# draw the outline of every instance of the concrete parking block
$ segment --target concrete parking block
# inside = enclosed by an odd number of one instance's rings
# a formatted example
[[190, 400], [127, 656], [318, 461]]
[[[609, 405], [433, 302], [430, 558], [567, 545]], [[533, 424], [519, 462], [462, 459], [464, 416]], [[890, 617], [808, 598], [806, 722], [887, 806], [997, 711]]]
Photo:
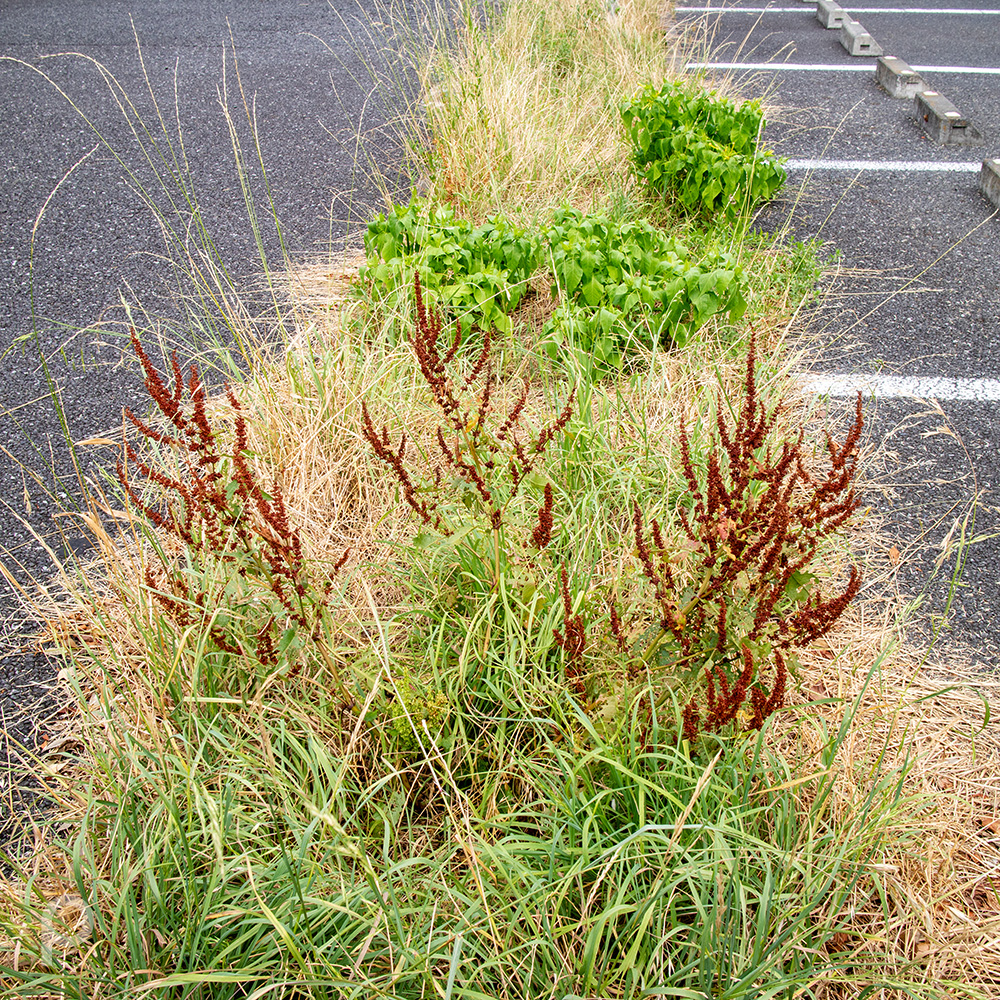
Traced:
[[921, 90], [914, 96], [914, 109], [918, 123], [929, 137], [940, 144], [955, 145], [983, 145], [982, 134], [966, 119], [952, 102], [936, 91]]
[[839, 29], [843, 26], [846, 16], [844, 10], [833, 0], [817, 0], [816, 9], [816, 15], [817, 19], [825, 28], [832, 29]]
[[991, 202], [995, 208], [1000, 209], [1000, 157], [984, 160], [979, 177], [979, 189]]
[[881, 47], [860, 23], [845, 16], [840, 35], [840, 42], [851, 56], [864, 56], [881, 55], [883, 51]]
[[927, 89], [923, 80], [909, 65], [899, 58], [892, 56], [880, 56], [877, 62], [875, 76], [877, 82], [891, 97], [913, 99], [918, 91]]

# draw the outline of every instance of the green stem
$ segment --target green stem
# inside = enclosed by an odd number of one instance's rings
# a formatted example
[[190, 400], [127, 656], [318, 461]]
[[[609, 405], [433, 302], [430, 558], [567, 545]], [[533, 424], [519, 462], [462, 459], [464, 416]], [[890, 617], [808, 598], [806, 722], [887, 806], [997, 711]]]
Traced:
[[[713, 579], [710, 575], [702, 583], [698, 591], [683, 608], [675, 615], [675, 619], [682, 617], [686, 620], [688, 615], [705, 595], [711, 587]], [[659, 635], [655, 637], [642, 655], [640, 661], [647, 666], [651, 663], [654, 655], [659, 649], [662, 644], [663, 638], [669, 630], [661, 624]]]
[[500, 568], [500, 527], [494, 529], [494, 587], [499, 588]]

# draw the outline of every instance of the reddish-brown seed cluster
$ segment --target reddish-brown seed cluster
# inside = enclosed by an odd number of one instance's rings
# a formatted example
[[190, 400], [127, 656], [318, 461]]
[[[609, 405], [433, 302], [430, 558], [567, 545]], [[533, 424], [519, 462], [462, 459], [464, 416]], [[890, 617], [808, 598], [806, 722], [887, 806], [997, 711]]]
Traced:
[[[454, 339], [445, 351], [438, 343], [443, 331], [441, 315], [425, 305], [419, 275], [415, 275], [416, 323], [411, 339], [418, 367], [442, 419], [433, 435], [443, 466], [474, 491], [491, 531], [498, 532], [504, 524], [506, 508], [553, 440], [564, 430], [572, 414], [575, 395], [572, 391], [561, 413], [550, 425], [543, 427], [533, 441], [522, 441], [519, 431], [528, 394], [527, 382], [509, 412], [501, 418], [494, 411], [495, 377], [492, 370], [492, 342], [489, 330], [483, 332], [483, 346], [469, 372], [462, 378], [451, 371], [462, 344], [461, 326], [457, 324]], [[398, 448], [392, 448], [387, 427], [379, 433], [364, 402], [362, 406], [362, 434], [377, 457], [390, 468], [400, 485], [403, 498], [424, 524], [445, 535], [451, 534], [441, 465], [436, 467], [433, 476], [417, 482], [418, 473], [409, 468], [405, 451], [407, 436], [403, 432]], [[532, 541], [540, 548], [551, 539], [552, 489], [548, 487]]]
[[[446, 368], [454, 359], [461, 345], [462, 337], [460, 324], [456, 323], [455, 335], [452, 344], [443, 356], [439, 352], [438, 341], [442, 331], [442, 315], [434, 310], [428, 311], [425, 306], [419, 277], [415, 275], [416, 325], [412, 339], [414, 349], [421, 372], [442, 414], [459, 432], [468, 421], [468, 414], [462, 417], [460, 402], [456, 397]], [[489, 340], [487, 336], [480, 360], [485, 364], [489, 349]]]
[[532, 533], [532, 543], [538, 550], [545, 548], [551, 542], [553, 526], [553, 509], [554, 501], [551, 483], [546, 483], [544, 490], [544, 500], [538, 512], [538, 521]]
[[[124, 459], [117, 464], [118, 477], [135, 508], [157, 528], [177, 536], [196, 564], [214, 560], [229, 564], [241, 578], [254, 577], [269, 589], [282, 609], [281, 622], [274, 614], [254, 636], [253, 648], [248, 650], [214, 623], [208, 626], [208, 634], [220, 650], [233, 654], [248, 652], [264, 665], [278, 664], [273, 631], [281, 632], [289, 624], [313, 631], [319, 626], [319, 614], [331, 590], [333, 580], [313, 591], [305, 562], [300, 534], [290, 523], [281, 486], [276, 480], [266, 493], [247, 462], [247, 427], [241, 406], [229, 384], [224, 388], [233, 414], [234, 441], [230, 456], [224, 456], [206, 410], [206, 392], [196, 365], [190, 365], [186, 379], [174, 351], [170, 358], [174, 386], [170, 390], [154, 367], [133, 328], [130, 341], [143, 369], [145, 386], [157, 409], [175, 430], [174, 436], [157, 430], [126, 409], [126, 417], [145, 439], [170, 448], [178, 458], [179, 472], [171, 476], [141, 458], [127, 440]], [[213, 620], [207, 593], [192, 594], [183, 569], [163, 556], [160, 575], [147, 567], [145, 581], [164, 610], [182, 627]], [[163, 494], [164, 509], [158, 510], [138, 491], [129, 474], [131, 468]], [[348, 557], [346, 551], [333, 570], [338, 572]], [[183, 405], [185, 388], [191, 405]]]
[[[726, 671], [720, 666], [713, 663], [705, 668], [706, 692], [706, 707], [704, 728], [709, 731], [718, 731], [736, 719], [737, 713], [746, 699], [747, 693], [755, 672], [755, 664], [751, 651], [745, 646], [742, 651], [743, 668], [737, 676], [734, 684], [730, 685]], [[715, 690], [718, 683], [718, 694]]]
[[762, 727], [765, 719], [784, 704], [787, 680], [787, 670], [785, 660], [780, 652], [775, 652], [776, 674], [771, 692], [767, 693], [760, 681], [751, 689], [751, 699], [753, 710], [753, 717], [749, 727], [758, 730]]
[[619, 653], [624, 653], [627, 648], [627, 641], [624, 629], [618, 609], [613, 599], [608, 598], [609, 614], [609, 624], [612, 635], [615, 640]]
[[[804, 433], [776, 448], [768, 443], [780, 410], [767, 411], [758, 400], [755, 369], [757, 345], [752, 337], [747, 360], [742, 403], [735, 427], [730, 429], [721, 397], [717, 407], [717, 445], [706, 457], [703, 477], [699, 476], [686, 428], [680, 431], [681, 463], [692, 507], [677, 509], [682, 527], [697, 552], [692, 569], [693, 581], [680, 586], [663, 544], [661, 528], [655, 519], [650, 522], [652, 547], [638, 503], [634, 506], [632, 524], [640, 567], [652, 587], [662, 630], [675, 643], [682, 660], [705, 663], [706, 706], [703, 714], [693, 700], [683, 710], [683, 730], [688, 739], [703, 730], [714, 731], [732, 722], [748, 697], [753, 708], [752, 729], [783, 703], [787, 668], [781, 650], [804, 647], [828, 632], [860, 590], [861, 574], [852, 566], [844, 591], [825, 600], [817, 591], [802, 599], [788, 597], [813, 583], [807, 571], [819, 551], [820, 544], [855, 513], [859, 505], [853, 486], [863, 417], [859, 395], [852, 424], [842, 446], [827, 438], [828, 463], [825, 472], [811, 472], [803, 447]], [[774, 649], [774, 681], [770, 692], [764, 687], [748, 645]], [[742, 660], [737, 676], [730, 678], [722, 664]], [[739, 608], [738, 626], [732, 615]]]
[[654, 594], [661, 613], [660, 624], [664, 631], [669, 631], [683, 642], [684, 638], [683, 624], [679, 618], [676, 596], [677, 591], [673, 572], [669, 563], [669, 555], [662, 541], [660, 526], [656, 520], [652, 520], [653, 538], [657, 554], [655, 559], [649, 548], [645, 534], [642, 513], [639, 505], [636, 501], [633, 506], [633, 529], [638, 555], [644, 574], [653, 586]]
[[716, 450], [708, 455], [705, 488], [695, 473], [687, 434], [681, 436], [682, 465], [693, 502], [693, 513], [678, 509], [685, 532], [703, 553], [699, 570], [711, 578], [710, 590], [688, 618], [694, 629], [705, 627], [707, 611], [736, 587], [737, 580], [748, 576], [757, 608], [751, 629], [743, 638], [754, 641], [777, 629], [781, 646], [804, 645], [827, 632], [859, 590], [860, 574], [853, 568], [844, 593], [825, 602], [815, 595], [805, 607], [788, 618], [777, 609], [797, 573], [802, 573], [815, 557], [821, 542], [853, 515], [859, 505], [853, 486], [857, 457], [856, 450], [863, 421], [859, 394], [854, 420], [841, 447], [828, 437], [829, 467], [825, 474], [813, 475], [807, 470], [801, 431], [795, 442], [783, 442], [778, 452], [767, 445], [767, 436], [776, 422], [778, 410], [767, 413], [757, 399], [755, 372], [756, 348], [752, 338], [748, 354], [743, 403], [734, 431], [729, 431], [720, 399], [716, 423], [724, 464]]
[[442, 529], [441, 518], [428, 502], [419, 498], [417, 494], [417, 488], [410, 477], [406, 467], [405, 458], [407, 440], [405, 430], [401, 436], [398, 448], [393, 449], [390, 443], [388, 428], [384, 426], [380, 435], [376, 430], [370, 416], [366, 403], [362, 400], [362, 434], [378, 458], [391, 467], [402, 488], [403, 496], [408, 505], [419, 515], [424, 524], [443, 530], [445, 534], [449, 533], [446, 529]]
[[742, 669], [732, 684], [723, 668], [713, 663], [705, 668], [706, 702], [704, 720], [695, 697], [691, 698], [682, 713], [682, 737], [692, 744], [701, 732], [716, 732], [737, 721], [749, 694], [752, 713], [745, 726], [752, 731], [761, 729], [766, 718], [784, 704], [787, 679], [787, 669], [784, 657], [779, 653], [775, 654], [776, 667], [774, 680], [769, 692], [760, 678], [752, 653], [748, 647], [742, 649]]
[[682, 736], [689, 744], [693, 744], [697, 738], [700, 731], [700, 712], [693, 696], [683, 710], [682, 719]]

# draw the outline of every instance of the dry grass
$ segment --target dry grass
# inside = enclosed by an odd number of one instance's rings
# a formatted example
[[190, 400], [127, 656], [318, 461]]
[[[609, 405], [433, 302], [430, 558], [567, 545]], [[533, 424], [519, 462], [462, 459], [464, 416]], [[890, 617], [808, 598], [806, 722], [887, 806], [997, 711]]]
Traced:
[[[841, 942], [844, 952], [858, 955], [881, 949], [893, 959], [885, 974], [915, 972], [928, 983], [949, 979], [982, 987], [988, 997], [1000, 983], [1000, 802], [1000, 732], [990, 720], [990, 709], [1000, 695], [1000, 682], [957, 665], [928, 659], [898, 639], [898, 608], [878, 599], [858, 602], [828, 639], [827, 648], [814, 649], [803, 660], [799, 704], [808, 705], [784, 733], [786, 752], [810, 758], [819, 752], [831, 730], [842, 723], [845, 706], [859, 705], [837, 760], [837, 799], [831, 806], [834, 815], [848, 813], [869, 793], [871, 777], [879, 763], [906, 772], [898, 793], [923, 800], [917, 823], [910, 817], [902, 833], [906, 850], [877, 850], [872, 875], [855, 893], [856, 933]], [[867, 994], [888, 999], [894, 990]], [[887, 902], [892, 917], [886, 922], [883, 907]]]
[[627, 166], [629, 156], [619, 117], [618, 105], [648, 83], [659, 85], [680, 73], [685, 55], [677, 48], [666, 46], [659, 23], [660, 0], [623, 0], [610, 14], [606, 5], [592, 0], [576, 0], [563, 4], [524, 0], [505, 4], [500, 30], [486, 32], [472, 20], [456, 21], [453, 38], [429, 55], [420, 73], [425, 96], [424, 110], [431, 143], [426, 166], [429, 191], [440, 200], [454, 201], [469, 218], [480, 219], [504, 209], [518, 224], [530, 224], [546, 210], [568, 202], [581, 208], [602, 207], [629, 185]]

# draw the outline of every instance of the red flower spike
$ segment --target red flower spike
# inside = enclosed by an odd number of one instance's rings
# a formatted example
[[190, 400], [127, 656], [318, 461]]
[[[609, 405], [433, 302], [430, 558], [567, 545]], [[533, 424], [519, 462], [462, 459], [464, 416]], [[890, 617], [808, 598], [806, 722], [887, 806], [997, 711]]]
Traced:
[[[264, 585], [295, 624], [313, 629], [304, 609], [317, 621], [330, 591], [313, 590], [306, 570], [299, 532], [291, 526], [280, 485], [276, 480], [271, 489], [273, 500], [267, 498], [247, 460], [247, 427], [241, 406], [230, 384], [223, 389], [232, 411], [234, 440], [229, 462], [232, 479], [228, 489], [222, 483], [226, 466], [215, 427], [208, 415], [206, 388], [196, 365], [190, 365], [185, 374], [174, 351], [169, 358], [174, 385], [171, 391], [156, 371], [133, 328], [129, 336], [142, 368], [146, 389], [158, 410], [177, 432], [169, 436], [126, 410], [126, 417], [143, 438], [174, 451], [181, 471], [175, 476], [164, 473], [141, 458], [126, 439], [123, 460], [118, 463], [118, 477], [132, 504], [158, 531], [173, 534], [186, 549], [194, 568], [228, 563], [233, 578]], [[156, 601], [173, 621], [186, 628], [201, 622], [215, 648], [234, 657], [256, 656], [259, 663], [269, 667], [277, 663], [274, 642], [282, 627], [273, 616], [253, 641], [244, 641], [215, 623], [211, 601], [222, 597], [203, 591], [192, 598], [182, 565], [161, 554], [162, 580], [148, 568], [145, 577]], [[135, 486], [129, 468], [164, 497], [165, 513], [155, 509]], [[186, 389], [190, 403], [182, 404]]]
[[[809, 569], [827, 539], [856, 513], [859, 503], [853, 485], [863, 419], [860, 396], [855, 403], [853, 420], [841, 445], [828, 436], [826, 467], [817, 470], [806, 451], [802, 429], [777, 445], [769, 443], [777, 429], [782, 407], [767, 408], [762, 402], [757, 384], [757, 339], [751, 336], [736, 421], [729, 421], [730, 408], [720, 396], [705, 458], [696, 463], [686, 425], [679, 432], [680, 466], [689, 495], [675, 508], [680, 525], [695, 551], [676, 578], [662, 547], [660, 523], [651, 518], [652, 545], [647, 539], [642, 510], [635, 504], [631, 517], [639, 566], [652, 591], [655, 618], [678, 645], [681, 659], [703, 664], [704, 711], [690, 701], [683, 726], [711, 732], [739, 721], [742, 707], [749, 703], [752, 727], [761, 727], [765, 718], [783, 704], [788, 675], [784, 650], [805, 647], [831, 629], [860, 590], [861, 576], [857, 567], [850, 567], [846, 586], [829, 597], [818, 592]], [[773, 662], [756, 662], [750, 644], [757, 650], [772, 649]], [[728, 655], [730, 642], [743, 650], [738, 665]], [[774, 679], [769, 687], [761, 678], [771, 675]]]

